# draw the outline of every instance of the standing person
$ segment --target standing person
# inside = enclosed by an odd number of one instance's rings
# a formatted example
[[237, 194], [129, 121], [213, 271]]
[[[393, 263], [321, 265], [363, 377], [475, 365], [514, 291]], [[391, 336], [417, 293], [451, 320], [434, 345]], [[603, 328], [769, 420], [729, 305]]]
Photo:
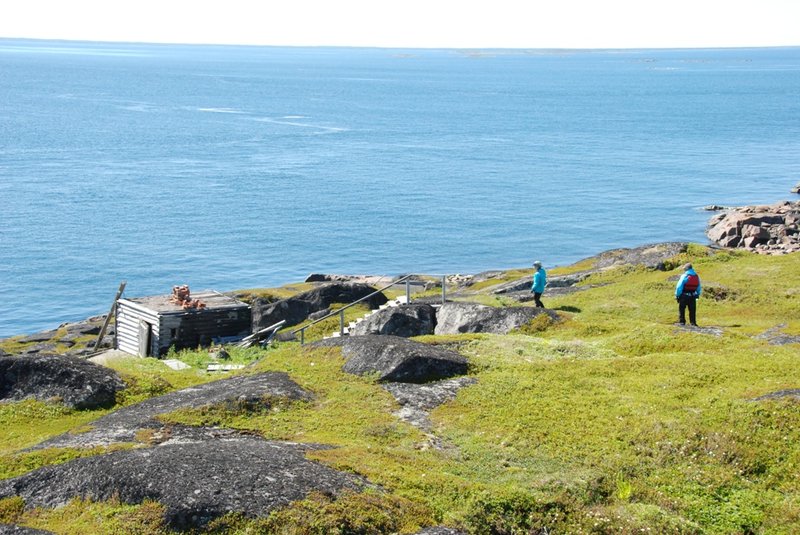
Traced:
[[546, 272], [542, 267], [541, 262], [537, 260], [533, 264], [535, 271], [533, 275], [533, 282], [531, 291], [534, 295], [534, 300], [537, 307], [545, 308], [540, 298], [544, 291], [546, 284]]
[[690, 324], [696, 327], [696, 301], [701, 293], [701, 285], [699, 277], [693, 268], [691, 263], [688, 263], [683, 266], [684, 272], [679, 279], [676, 286], [675, 297], [679, 304], [679, 324], [685, 325], [685, 311], [688, 306]]

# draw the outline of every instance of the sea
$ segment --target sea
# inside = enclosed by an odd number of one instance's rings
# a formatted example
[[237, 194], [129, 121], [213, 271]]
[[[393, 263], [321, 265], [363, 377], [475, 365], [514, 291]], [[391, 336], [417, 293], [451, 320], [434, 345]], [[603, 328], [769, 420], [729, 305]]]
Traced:
[[159, 45], [0, 39], [0, 337], [39, 331], [107, 312], [122, 280], [128, 297], [170, 293], [174, 284], [221, 291], [273, 286], [302, 281], [310, 273], [397, 275], [406, 273], [451, 274], [529, 266], [538, 259], [547, 267], [565, 265], [608, 249], [665, 241], [706, 242], [707, 205], [745, 205], [798, 198], [789, 191], [800, 179], [800, 48], [633, 50], [459, 50]]

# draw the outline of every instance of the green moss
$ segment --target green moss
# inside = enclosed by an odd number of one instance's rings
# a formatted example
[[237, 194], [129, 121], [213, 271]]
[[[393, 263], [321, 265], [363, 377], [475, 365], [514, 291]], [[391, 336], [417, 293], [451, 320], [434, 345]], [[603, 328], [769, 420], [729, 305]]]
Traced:
[[100, 533], [134, 535], [165, 535], [172, 532], [164, 523], [165, 507], [155, 502], [146, 499], [142, 504], [136, 505], [123, 504], [118, 499], [107, 502], [95, 502], [91, 500], [72, 499], [67, 505], [54, 510], [37, 508], [25, 512], [18, 517], [19, 524], [36, 529], [46, 530], [65, 535], [84, 535], [88, 533]]
[[213, 522], [209, 527], [209, 531], [213, 533], [240, 534], [251, 533], [278, 533], [312, 535], [345, 535], [349, 534], [370, 535], [380, 535], [388, 533], [413, 533], [433, 522], [430, 514], [424, 507], [405, 499], [383, 493], [371, 492], [358, 493], [347, 492], [335, 499], [319, 493], [313, 493], [303, 500], [294, 502], [288, 506], [272, 512], [267, 519], [259, 520], [248, 520], [239, 515], [229, 515]]
[[[34, 445], [46, 439], [92, 421], [109, 412], [109, 410], [78, 411], [56, 402], [48, 403], [32, 400], [25, 401], [0, 403], [0, 428], [4, 429], [0, 436], [0, 456], [8, 454], [20, 449]], [[0, 467], [0, 473], [4, 468]]]

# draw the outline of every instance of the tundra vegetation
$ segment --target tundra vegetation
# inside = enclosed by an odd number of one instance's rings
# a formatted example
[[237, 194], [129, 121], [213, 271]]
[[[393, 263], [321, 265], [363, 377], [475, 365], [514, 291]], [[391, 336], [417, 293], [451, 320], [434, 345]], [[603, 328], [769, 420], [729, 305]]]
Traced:
[[[800, 335], [800, 265], [797, 255], [765, 256], [739, 251], [717, 251], [694, 245], [668, 262], [666, 272], [627, 265], [599, 272], [580, 283], [586, 290], [547, 298], [546, 303], [561, 314], [558, 322], [541, 319], [507, 336], [482, 334], [417, 337], [418, 342], [445, 345], [467, 357], [474, 383], [431, 413], [436, 439], [394, 416], [398, 402], [372, 378], [345, 374], [340, 348], [304, 346], [284, 341], [268, 349], [231, 350], [231, 361], [255, 364], [236, 373], [283, 371], [315, 396], [312, 401], [273, 406], [268, 410], [227, 407], [179, 411], [161, 417], [167, 423], [221, 426], [253, 432], [268, 439], [327, 444], [334, 448], [307, 452], [309, 457], [337, 469], [360, 474], [379, 487], [334, 498], [316, 493], [258, 520], [230, 513], [203, 528], [210, 533], [415, 533], [425, 526], [444, 525], [479, 534], [568, 533], [800, 533], [800, 399], [788, 396], [757, 400], [766, 394], [800, 388], [799, 343], [776, 344], [759, 335], [776, 328], [789, 337]], [[24, 401], [0, 404], [0, 477], [10, 477], [47, 465], [108, 450], [29, 450], [25, 448], [72, 428], [77, 433], [110, 410], [75, 411], [54, 403]], [[18, 497], [0, 501], [0, 520], [60, 533], [171, 533], [159, 503], [130, 504], [76, 500], [57, 510], [27, 509]], [[199, 368], [209, 358], [206, 350], [171, 354], [193, 368], [174, 372], [153, 359], [121, 359], [110, 364], [124, 375], [129, 387], [118, 395], [122, 405], [219, 377]], [[698, 305], [699, 329], [678, 328], [673, 290], [681, 264], [691, 261], [702, 278], [705, 293]], [[490, 295], [492, 284], [483, 281], [477, 289], [485, 303], [501, 303]], [[306, 335], [314, 339], [339, 326], [317, 325]], [[532, 273], [528, 270], [497, 276], [497, 284]], [[591, 260], [563, 269], [564, 273], [591, 268]], [[145, 439], [122, 447], [144, 447]]]

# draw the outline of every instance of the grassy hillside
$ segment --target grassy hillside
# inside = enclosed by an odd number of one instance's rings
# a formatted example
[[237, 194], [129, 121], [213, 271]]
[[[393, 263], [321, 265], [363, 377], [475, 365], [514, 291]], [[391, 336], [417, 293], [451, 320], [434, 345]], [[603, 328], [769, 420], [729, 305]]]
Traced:
[[[346, 496], [338, 502], [315, 495], [263, 521], [230, 516], [216, 522], [208, 530], [229, 533], [412, 533], [425, 525], [444, 524], [476, 533], [800, 533], [800, 402], [792, 398], [753, 401], [764, 394], [800, 387], [800, 344], [774, 345], [755, 336], [780, 326], [782, 334], [800, 336], [800, 265], [797, 255], [770, 257], [737, 252], [714, 252], [694, 245], [669, 265], [693, 261], [706, 291], [697, 308], [701, 331], [676, 328], [677, 307], [672, 293], [679, 269], [663, 272], [625, 266], [595, 274], [581, 283], [587, 290], [544, 300], [564, 317], [560, 323], [540, 322], [508, 335], [426, 336], [419, 341], [447, 345], [468, 357], [476, 383], [433, 412], [434, 438], [395, 418], [396, 401], [373, 380], [343, 374], [340, 350], [285, 343], [265, 351], [256, 350], [233, 355], [240, 362], [259, 361], [249, 371], [282, 370], [316, 395], [315, 401], [257, 413], [216, 409], [176, 412], [164, 419], [170, 422], [219, 425], [250, 430], [272, 439], [331, 444], [336, 448], [308, 454], [333, 467], [362, 474], [386, 490]], [[105, 412], [68, 411], [39, 403], [0, 404], [0, 422], [7, 431], [0, 438], [0, 474], [6, 478], [44, 464], [59, 462], [88, 452], [67, 451], [21, 452], [21, 448], [72, 427], [88, 424]], [[0, 500], [0, 519], [65, 533], [84, 533], [87, 525], [117, 533], [167, 532], [159, 521], [159, 504], [128, 505], [75, 502], [58, 511], [22, 511], [17, 500]], [[195, 370], [176, 372], [160, 368], [158, 362], [129, 359], [116, 364], [134, 385], [125, 403], [215, 377]], [[184, 352], [177, 357], [196, 365], [205, 358], [200, 352]], [[521, 270], [497, 281], [526, 274]]]

